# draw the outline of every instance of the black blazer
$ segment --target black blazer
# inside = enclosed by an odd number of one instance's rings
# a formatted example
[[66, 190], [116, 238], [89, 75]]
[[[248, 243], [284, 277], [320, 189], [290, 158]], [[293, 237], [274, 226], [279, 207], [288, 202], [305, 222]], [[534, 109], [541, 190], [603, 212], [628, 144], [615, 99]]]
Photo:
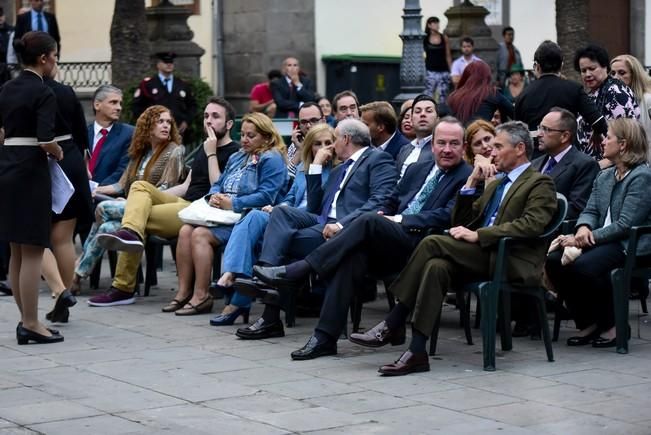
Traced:
[[[30, 31], [35, 30], [31, 28], [31, 11], [29, 11], [16, 17], [16, 21], [14, 35], [14, 40], [20, 39], [25, 34]], [[59, 56], [61, 52], [61, 43], [58, 25], [55, 15], [48, 12], [43, 11], [43, 15], [47, 22], [48, 26], [48, 32], [57, 43]]]
[[[399, 174], [401, 169], [410, 153], [412, 152], [413, 148], [411, 145], [404, 145], [399, 151], [396, 158], [396, 164]], [[427, 162], [433, 160], [433, 154], [431, 150], [431, 138], [421, 149], [417, 162]]]
[[178, 127], [183, 121], [190, 125], [197, 112], [197, 103], [190, 85], [176, 75], [173, 76], [172, 89], [171, 93], [167, 91], [167, 87], [162, 83], [158, 73], [144, 79], [140, 82], [139, 86], [134, 95], [132, 110], [134, 124], [138, 117], [149, 107], [153, 105], [162, 105], [168, 108], [171, 112]]
[[276, 114], [276, 118], [288, 118], [288, 112], [293, 112], [297, 118], [301, 102], [315, 101], [315, 93], [314, 86], [309, 78], [302, 76], [301, 78], [302, 88], [292, 94], [290, 87], [285, 77], [283, 77], [273, 80], [270, 84], [270, 88], [275, 103], [277, 107]]
[[402, 149], [402, 147], [410, 143], [410, 140], [403, 135], [397, 128], [395, 133], [387, 145], [384, 151], [392, 156], [392, 158], [396, 159], [400, 150]]
[[[591, 157], [573, 147], [572, 147], [562, 159], [552, 169], [550, 175], [554, 181], [557, 192], [562, 193], [568, 200], [568, 207], [567, 219], [577, 219], [579, 215], [585, 207], [592, 190], [593, 183], [600, 170], [598, 163]], [[532, 161], [532, 166], [539, 171], [542, 171], [545, 166], [550, 156], [544, 155], [537, 158]]]
[[[391, 194], [396, 184], [398, 176], [393, 159], [386, 153], [369, 146], [352, 167], [337, 198], [336, 209], [337, 221], [345, 226], [364, 212], [377, 211]], [[324, 206], [323, 199], [325, 193], [331, 184], [337, 182], [340, 172], [344, 169], [342, 164], [332, 170], [325, 186], [322, 186], [321, 174], [306, 174], [308, 197], [307, 211], [316, 214], [320, 214]]]
[[[450, 227], [451, 214], [455, 203], [457, 193], [462, 187], [472, 171], [472, 167], [463, 161], [458, 165], [451, 169], [443, 176], [434, 190], [427, 199], [420, 212], [416, 214], [402, 215], [401, 225], [403, 230], [420, 238], [424, 237], [429, 230], [442, 230]], [[386, 215], [392, 215], [403, 214], [411, 200], [417, 195], [435, 164], [434, 160], [425, 162], [415, 163], [409, 166], [392, 194], [385, 203], [381, 210]]]
[[569, 80], [562, 79], [555, 75], [544, 75], [530, 83], [516, 99], [514, 116], [516, 120], [520, 120], [528, 124], [530, 130], [537, 130], [542, 119], [552, 107], [557, 106], [568, 110], [576, 115], [580, 114], [590, 126], [594, 124], [593, 128], [597, 133], [606, 134], [607, 124], [600, 111], [592, 100], [585, 92], [583, 88], [579, 83]]

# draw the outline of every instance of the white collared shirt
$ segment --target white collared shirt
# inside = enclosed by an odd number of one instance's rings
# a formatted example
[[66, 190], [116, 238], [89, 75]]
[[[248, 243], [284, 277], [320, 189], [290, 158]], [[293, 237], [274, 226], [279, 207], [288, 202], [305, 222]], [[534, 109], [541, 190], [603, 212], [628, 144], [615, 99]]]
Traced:
[[396, 134], [397, 130], [390, 136], [390, 138], [382, 144], [376, 147], [384, 151], [386, 151], [386, 149], [391, 140], [393, 139]]
[[421, 152], [426, 143], [432, 139], [432, 135], [431, 135], [419, 140], [415, 139], [410, 143], [413, 148], [411, 152], [407, 157], [401, 168], [400, 173], [400, 179], [404, 174], [407, 167], [411, 164], [417, 162]]
[[555, 156], [550, 156], [550, 157], [545, 164], [541, 171], [544, 174], [547, 169], [549, 165], [550, 160], [553, 159], [557, 162], [555, 163], [558, 164], [562, 159], [570, 150], [573, 147], [570, 145], [564, 150]]
[[[331, 218], [336, 219], [336, 206], [339, 194], [340, 194], [341, 188], [345, 185], [353, 167], [357, 161], [366, 150], [369, 147], [363, 147], [358, 150], [350, 156], [348, 160], [352, 160], [352, 163], [346, 168], [346, 172], [340, 185], [337, 191], [334, 196], [333, 201], [328, 217]], [[309, 168], [308, 174], [322, 174], [322, 165], [311, 164]]]
[[94, 124], [94, 137], [93, 139], [91, 152], [91, 154], [94, 149], [97, 143], [102, 136], [101, 132], [100, 131], [105, 128], [110, 134], [111, 129], [112, 129], [114, 124], [112, 124], [107, 127], [103, 127], [95, 121]]

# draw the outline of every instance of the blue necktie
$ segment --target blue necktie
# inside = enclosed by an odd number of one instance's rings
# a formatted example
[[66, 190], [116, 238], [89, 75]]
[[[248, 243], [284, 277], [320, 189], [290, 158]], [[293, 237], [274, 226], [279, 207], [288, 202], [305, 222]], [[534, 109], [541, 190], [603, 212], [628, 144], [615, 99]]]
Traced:
[[43, 18], [42, 13], [38, 12], [37, 15], [37, 31], [43, 31], [44, 29], [43, 23], [42, 20]]
[[489, 226], [492, 216], [497, 212], [500, 205], [506, 184], [511, 180], [506, 175], [499, 183], [489, 203], [485, 209], [485, 218], [482, 226], [484, 227]]
[[431, 194], [437, 186], [444, 173], [443, 171], [439, 169], [436, 174], [432, 177], [428, 181], [418, 197], [413, 201], [403, 213], [404, 214], [415, 214], [419, 213], [427, 200]]
[[547, 166], [543, 172], [543, 174], [548, 175], [549, 175], [557, 163], [555, 159], [556, 158], [550, 157], [547, 163]]
[[171, 80], [170, 78], [166, 78], [164, 81], [165, 89], [166, 87], [167, 92], [171, 94], [170, 84]]
[[347, 169], [353, 162], [353, 160], [349, 159], [341, 165], [341, 170], [338, 175], [334, 183], [330, 184], [324, 196], [322, 203], [322, 211], [318, 219], [318, 223], [323, 224], [327, 222], [329, 214], [332, 208], [332, 204], [336, 193], [339, 189], [339, 187], [344, 179]]

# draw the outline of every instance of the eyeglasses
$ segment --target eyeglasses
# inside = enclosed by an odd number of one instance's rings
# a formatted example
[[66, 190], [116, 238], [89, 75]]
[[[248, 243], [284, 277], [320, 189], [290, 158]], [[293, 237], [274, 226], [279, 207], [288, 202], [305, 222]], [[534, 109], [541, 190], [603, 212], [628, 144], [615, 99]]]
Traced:
[[312, 125], [320, 122], [322, 118], [318, 118], [314, 117], [316, 118], [304, 119], [299, 120], [299, 124], [304, 126], [309, 124]]
[[541, 125], [539, 127], [539, 131], [543, 133], [544, 134], [548, 134], [551, 132], [561, 132], [561, 133], [566, 131], [568, 130], [557, 129], [551, 128]]

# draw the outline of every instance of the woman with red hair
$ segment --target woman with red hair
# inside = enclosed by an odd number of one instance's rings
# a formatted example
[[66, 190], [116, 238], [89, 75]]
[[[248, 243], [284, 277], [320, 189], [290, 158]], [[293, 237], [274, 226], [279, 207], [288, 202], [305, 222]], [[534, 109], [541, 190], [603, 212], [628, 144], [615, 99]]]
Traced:
[[483, 119], [490, 122], [495, 111], [499, 110], [503, 122], [513, 118], [513, 106], [497, 89], [492, 78], [490, 68], [484, 61], [474, 61], [465, 68], [456, 90], [449, 95], [447, 103], [453, 115], [466, 125], [477, 119]]

